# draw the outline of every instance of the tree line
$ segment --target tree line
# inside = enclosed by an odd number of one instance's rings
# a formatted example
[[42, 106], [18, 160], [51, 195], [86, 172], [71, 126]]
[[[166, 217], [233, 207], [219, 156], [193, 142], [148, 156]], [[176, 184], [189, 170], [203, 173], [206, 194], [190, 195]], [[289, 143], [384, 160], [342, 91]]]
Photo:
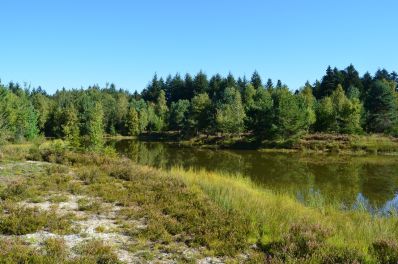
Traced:
[[104, 135], [138, 135], [144, 133], [167, 131], [177, 131], [188, 137], [200, 134], [251, 135], [259, 139], [282, 140], [297, 138], [308, 133], [320, 132], [353, 134], [380, 133], [398, 136], [398, 92], [397, 88], [398, 74], [384, 69], [378, 70], [373, 76], [367, 72], [361, 77], [352, 64], [343, 70], [329, 67], [323, 77], [312, 84], [308, 82], [301, 88], [295, 91], [291, 90], [279, 80], [275, 83], [270, 79], [264, 82], [256, 70], [249, 80], [244, 77], [235, 78], [231, 73], [224, 77], [219, 74], [209, 77], [202, 71], [194, 76], [187, 74], [183, 77], [178, 74], [163, 79], [155, 75], [150, 83], [141, 93], [118, 89], [112, 84], [101, 88], [97, 84], [86, 89], [58, 90], [52, 95], [47, 94], [41, 87], [32, 89], [11, 82], [7, 85], [0, 84], [0, 140], [11, 140], [16, 141], [33, 139], [41, 134], [47, 137], [63, 138], [69, 141], [71, 145], [77, 147], [81, 146], [98, 147], [103, 144]]

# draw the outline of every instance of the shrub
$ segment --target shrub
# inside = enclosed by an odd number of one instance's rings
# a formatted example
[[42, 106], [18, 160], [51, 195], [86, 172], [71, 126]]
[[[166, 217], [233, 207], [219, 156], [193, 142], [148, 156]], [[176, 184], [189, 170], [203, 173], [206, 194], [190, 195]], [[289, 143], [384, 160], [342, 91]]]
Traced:
[[52, 238], [50, 238], [45, 241], [44, 240], [43, 246], [44, 252], [46, 255], [51, 257], [57, 259], [58, 262], [63, 262], [67, 257], [68, 253], [66, 249], [67, 247], [64, 240], [62, 239]]
[[364, 263], [365, 259], [363, 255], [356, 250], [347, 248], [335, 247], [328, 247], [319, 251], [321, 251], [319, 254], [317, 262], [324, 264], [334, 264], [338, 263], [345, 264], [357, 264]]
[[136, 175], [137, 174], [134, 169], [130, 164], [116, 164], [118, 165], [111, 167], [113, 168], [107, 168], [110, 169], [109, 174], [112, 177], [119, 179], [128, 180], [132, 180]]
[[102, 207], [101, 203], [98, 201], [94, 201], [84, 198], [78, 200], [78, 210], [83, 211], [90, 211], [98, 213], [101, 211]]
[[276, 258], [281, 260], [296, 259], [305, 259], [310, 258], [320, 249], [324, 246], [326, 240], [331, 234], [330, 230], [317, 224], [312, 224], [302, 223], [292, 225], [289, 231], [283, 238], [281, 241], [272, 242], [267, 245], [263, 246], [263, 249], [268, 256], [269, 254], [272, 258]]
[[380, 263], [392, 264], [393, 263], [398, 263], [398, 245], [397, 241], [390, 239], [380, 239], [374, 242], [373, 242], [371, 250], [372, 250], [374, 254], [377, 258]]
[[40, 145], [38, 150], [42, 160], [49, 162], [59, 163], [63, 163], [64, 159], [64, 156], [66, 152], [68, 147], [66, 143], [64, 141], [60, 140], [55, 140], [50, 142], [46, 142], [41, 145]]
[[[45, 263], [43, 256], [41, 256], [32, 248], [28, 246], [20, 240], [10, 239], [4, 239], [0, 241], [0, 263]], [[51, 263], [50, 259], [47, 263]]]
[[27, 185], [25, 181], [13, 181], [5, 189], [4, 188], [0, 194], [0, 198], [3, 200], [10, 199], [23, 198], [25, 195], [27, 191]]
[[70, 231], [71, 225], [71, 216], [61, 216], [56, 215], [54, 211], [47, 212], [43, 212], [35, 208], [29, 208], [17, 206], [9, 205], [4, 205], [2, 209], [5, 213], [0, 216], [0, 233], [7, 235], [23, 235], [36, 232], [45, 228], [53, 232], [66, 233]]
[[79, 179], [83, 181], [86, 184], [92, 184], [99, 181], [99, 177], [100, 178], [102, 173], [100, 169], [96, 166], [87, 166], [83, 168], [82, 168], [78, 171], [78, 175]]
[[110, 264], [121, 263], [118, 259], [116, 255], [110, 246], [105, 245], [102, 241], [98, 240], [91, 240], [89, 241], [84, 243], [77, 248], [77, 252], [81, 254], [82, 255], [80, 263], [87, 263]]

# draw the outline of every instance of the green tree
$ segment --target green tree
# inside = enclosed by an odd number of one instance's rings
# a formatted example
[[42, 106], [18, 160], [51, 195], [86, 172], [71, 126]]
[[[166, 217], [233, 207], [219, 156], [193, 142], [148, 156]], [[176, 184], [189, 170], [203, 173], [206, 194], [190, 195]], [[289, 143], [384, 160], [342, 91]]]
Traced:
[[317, 131], [340, 133], [357, 133], [361, 132], [361, 123], [362, 105], [359, 100], [360, 99], [355, 98], [351, 100], [347, 98], [341, 85], [338, 85], [334, 92], [332, 93], [330, 97], [326, 97], [321, 100], [317, 107], [317, 121], [315, 127]]
[[360, 132], [361, 130], [360, 122], [362, 105], [360, 103], [358, 99], [356, 99], [352, 102], [347, 98], [341, 85], [338, 85], [335, 91], [332, 93], [331, 98], [333, 103], [334, 109], [335, 128], [335, 132], [342, 133], [353, 133]]
[[118, 93], [116, 97], [116, 106], [115, 115], [116, 113], [115, 120], [116, 118], [115, 126], [117, 131], [118, 131], [122, 134], [126, 134], [125, 120], [127, 119], [127, 116], [129, 108], [128, 96], [124, 93]]
[[311, 84], [310, 86], [309, 82], [306, 82], [305, 86], [303, 88], [300, 92], [300, 96], [303, 98], [305, 106], [307, 112], [308, 122], [310, 126], [314, 124], [316, 121], [316, 114], [315, 109], [316, 99], [313, 94], [313, 90]]
[[155, 113], [157, 116], [157, 118], [154, 117], [154, 119], [159, 119], [155, 121], [158, 123], [159, 129], [156, 130], [161, 130], [165, 128], [167, 119], [168, 111], [167, 103], [166, 98], [165, 91], [163, 90], [161, 90], [157, 99], [157, 101], [155, 107]]
[[103, 126], [104, 128], [103, 119], [104, 115], [103, 113], [103, 109], [101, 104], [97, 102], [88, 111], [88, 116], [87, 125], [88, 129], [87, 140], [88, 147], [95, 150], [98, 150], [102, 148], [104, 144], [104, 131]]
[[258, 72], [256, 71], [255, 70], [251, 78], [251, 83], [255, 89], [260, 89], [258, 88], [262, 87], [262, 81], [260, 76]]
[[180, 130], [181, 130], [186, 127], [187, 123], [188, 115], [189, 114], [190, 102], [187, 100], [180, 100], [172, 103], [170, 108], [169, 123], [169, 129]]
[[62, 124], [62, 128], [65, 138], [69, 143], [72, 147], [76, 147], [76, 148], [80, 146], [80, 138], [79, 121], [78, 114], [75, 108], [71, 105], [66, 108], [63, 112], [64, 117], [63, 115], [64, 124]]
[[225, 133], [229, 133], [236, 134], [240, 133], [244, 131], [244, 121], [246, 116], [242, 102], [240, 93], [235, 87], [229, 87], [225, 89], [222, 101], [218, 105], [216, 109], [216, 124], [218, 131]]
[[193, 82], [194, 92], [195, 95], [203, 93], [208, 91], [209, 81], [208, 83], [207, 75], [200, 71], [195, 77]]
[[45, 128], [46, 122], [48, 121], [51, 109], [51, 103], [52, 103], [51, 99], [42, 93], [37, 93], [33, 94], [31, 99], [33, 106], [35, 109], [38, 115], [38, 128], [43, 132]]
[[256, 90], [252, 84], [247, 84], [244, 89], [242, 94], [242, 98], [245, 110], [248, 111], [254, 107], [254, 97], [256, 93]]
[[188, 120], [190, 128], [196, 133], [194, 134], [196, 134], [200, 132], [206, 132], [209, 127], [210, 123], [211, 113], [210, 114], [211, 108], [211, 101], [207, 93], [202, 93], [197, 95], [196, 95], [192, 98], [191, 103], [190, 111]]
[[332, 132], [337, 130], [336, 126], [334, 108], [333, 103], [330, 97], [325, 97], [316, 103], [316, 118], [315, 129], [316, 131], [325, 132]]
[[147, 130], [150, 132], [157, 132], [161, 131], [164, 127], [165, 125], [164, 121], [157, 113], [156, 108], [159, 108], [152, 103], [149, 103], [147, 107], [147, 111], [148, 121]]
[[394, 130], [397, 125], [397, 101], [395, 93], [386, 81], [380, 80], [376, 80], [372, 85], [369, 92], [366, 102], [365, 106], [367, 114], [367, 129], [372, 132], [383, 133], [388, 133]]
[[276, 89], [272, 95], [273, 103], [272, 113], [271, 117], [272, 119], [271, 126], [268, 125], [268, 135], [272, 138], [288, 139], [292, 138], [296, 138], [301, 135], [308, 131], [309, 125], [308, 113], [306, 110], [306, 106], [303, 97], [293, 95], [287, 88], [280, 88]]
[[130, 108], [134, 108], [137, 112], [138, 114], [138, 118], [139, 126], [138, 124], [139, 132], [140, 133], [142, 133], [146, 131], [148, 126], [149, 121], [148, 118], [148, 108], [147, 104], [143, 99], [137, 100], [133, 99], [130, 104]]
[[13, 93], [10, 88], [2, 87], [0, 84], [0, 110], [2, 121], [2, 129], [5, 134], [0, 137], [10, 139], [17, 141], [20, 141], [25, 139], [29, 140], [34, 139], [38, 135], [39, 131], [37, 123], [38, 117], [37, 113], [25, 92], [19, 88], [15, 88]]
[[140, 132], [140, 126], [139, 117], [138, 113], [134, 107], [130, 107], [127, 118], [126, 125], [129, 135], [132, 136], [138, 135]]
[[266, 138], [272, 121], [272, 111], [273, 103], [271, 95], [269, 91], [264, 89], [260, 89], [255, 92], [254, 98], [254, 102], [252, 108], [248, 109], [248, 120], [250, 121], [248, 125], [248, 129], [253, 131], [254, 135], [258, 138]]

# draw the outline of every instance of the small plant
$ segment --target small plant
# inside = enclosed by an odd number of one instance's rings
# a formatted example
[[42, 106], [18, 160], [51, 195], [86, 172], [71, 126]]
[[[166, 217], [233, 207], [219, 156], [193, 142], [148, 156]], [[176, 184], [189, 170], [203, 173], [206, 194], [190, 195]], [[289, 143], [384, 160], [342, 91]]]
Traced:
[[99, 181], [100, 178], [102, 173], [100, 169], [96, 166], [89, 166], [91, 167], [86, 167], [82, 168], [78, 171], [78, 175], [79, 179], [83, 181], [86, 184], [92, 184], [98, 181]]
[[106, 229], [105, 227], [101, 225], [102, 226], [97, 226], [95, 229], [96, 232], [100, 233], [104, 233]]
[[288, 233], [284, 236], [282, 240], [277, 242], [271, 242], [270, 244], [263, 246], [264, 252], [274, 258], [286, 261], [289, 259], [302, 259], [302, 260], [310, 258], [320, 249], [325, 246], [325, 241], [331, 234], [330, 230], [320, 225], [316, 224], [301, 223], [292, 225]]
[[43, 247], [44, 253], [48, 256], [54, 259], [57, 259], [58, 262], [64, 262], [67, 257], [68, 253], [66, 249], [67, 247], [64, 240], [62, 239], [52, 238], [50, 238], [45, 241], [44, 240]]
[[81, 261], [78, 263], [92, 263], [109, 264], [122, 263], [118, 260], [117, 256], [111, 247], [104, 244], [102, 241], [98, 240], [91, 240], [87, 242], [86, 242], [79, 246], [76, 250], [81, 256]]
[[69, 198], [67, 195], [56, 195], [52, 196], [47, 200], [53, 203], [57, 203], [66, 202], [70, 199]]
[[71, 231], [71, 222], [73, 217], [71, 215], [67, 216], [60, 217], [53, 211], [45, 212], [47, 211], [41, 211], [36, 208], [30, 208], [22, 207], [8, 204], [3, 206], [4, 214], [0, 216], [0, 233], [7, 235], [23, 235], [36, 232], [43, 229], [47, 229], [50, 231], [60, 233], [67, 233]]
[[[64, 155], [67, 150], [67, 145], [64, 141], [57, 139], [57, 140], [46, 142], [39, 146], [38, 151], [40, 155], [42, 160], [54, 163], [63, 163], [64, 161]], [[36, 152], [35, 156], [39, 155]]]
[[327, 247], [319, 250], [318, 256], [314, 256], [314, 261], [324, 264], [333, 264], [337, 263], [348, 264], [356, 264], [365, 263], [365, 258], [361, 253], [356, 250], [348, 248], [338, 247]]
[[89, 211], [98, 213], [101, 211], [102, 207], [100, 201], [87, 199], [88, 198], [83, 198], [78, 200], [78, 210], [83, 211]]
[[0, 198], [4, 200], [9, 199], [20, 199], [25, 197], [26, 195], [27, 189], [28, 187], [26, 182], [22, 180], [20, 181], [14, 181], [5, 188], [0, 194]]
[[390, 239], [380, 239], [374, 242], [373, 243], [371, 249], [374, 253], [380, 263], [393, 264], [398, 263], [398, 242], [394, 240]]

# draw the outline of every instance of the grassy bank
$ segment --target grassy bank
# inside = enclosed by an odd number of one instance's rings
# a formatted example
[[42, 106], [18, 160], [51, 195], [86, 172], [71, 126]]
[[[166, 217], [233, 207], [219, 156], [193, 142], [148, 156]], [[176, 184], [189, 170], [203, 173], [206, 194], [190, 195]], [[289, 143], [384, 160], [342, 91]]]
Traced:
[[[114, 154], [78, 153], [69, 151], [61, 144], [56, 146], [46, 143], [39, 147], [25, 147], [25, 151], [12, 146], [2, 149], [2, 177], [15, 177], [16, 181], [1, 180], [2, 213], [0, 220], [1, 241], [11, 241], [6, 249], [0, 250], [0, 259], [30, 259], [30, 254], [21, 255], [18, 249], [23, 247], [25, 252], [33, 252], [32, 245], [27, 242], [24, 236], [44, 230], [56, 236], [35, 243], [41, 248], [34, 256], [38, 258], [53, 258], [55, 254], [74, 255], [72, 259], [65, 258], [65, 262], [110, 263], [123, 256], [146, 262], [166, 261], [190, 262], [211, 257], [213, 261], [231, 262], [306, 263], [396, 263], [398, 259], [398, 217], [381, 218], [359, 211], [341, 211], [332, 206], [325, 206], [315, 200], [306, 206], [286, 194], [279, 194], [257, 187], [247, 178], [202, 171], [188, 171], [178, 168], [165, 171], [135, 164]], [[113, 230], [108, 230], [106, 225], [97, 225], [92, 233], [82, 232], [82, 225], [92, 218], [104, 220]], [[60, 204], [76, 199], [76, 209], [65, 212], [60, 211]], [[82, 238], [71, 247], [58, 246], [67, 244], [70, 233]], [[105, 234], [123, 241], [122, 245], [108, 243], [101, 234]], [[58, 219], [64, 213], [68, 213], [62, 228], [49, 219]], [[45, 249], [48, 245], [65, 250], [61, 252]], [[43, 204], [52, 204], [48, 210], [43, 210]], [[35, 163], [23, 162], [24, 158], [37, 161]], [[28, 219], [40, 219], [35, 222]]]
[[[197, 186], [221, 206], [228, 210], [237, 210], [245, 216], [250, 219], [252, 231], [254, 231], [250, 240], [255, 241], [267, 253], [273, 255], [284, 262], [293, 260], [323, 262], [336, 263], [341, 260], [345, 263], [351, 263], [356, 259], [360, 262], [376, 263], [377, 248], [379, 244], [386, 244], [384, 250], [393, 252], [398, 250], [397, 244], [394, 239], [398, 236], [398, 217], [383, 218], [371, 216], [366, 211], [340, 211], [336, 207], [320, 205], [316, 200], [309, 206], [305, 206], [299, 203], [293, 198], [284, 194], [279, 194], [256, 187], [250, 180], [242, 177], [225, 175], [203, 171], [186, 171], [176, 168], [171, 170], [171, 175], [176, 175], [192, 186]], [[394, 252], [395, 260], [398, 255]]]

